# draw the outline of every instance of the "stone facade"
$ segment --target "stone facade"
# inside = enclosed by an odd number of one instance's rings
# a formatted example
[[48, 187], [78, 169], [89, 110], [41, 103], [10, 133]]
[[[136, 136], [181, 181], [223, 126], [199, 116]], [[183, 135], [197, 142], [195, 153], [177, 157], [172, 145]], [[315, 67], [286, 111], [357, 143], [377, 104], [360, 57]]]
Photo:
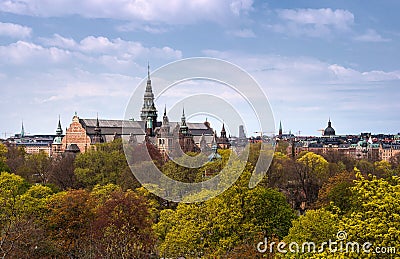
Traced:
[[85, 129], [84, 129], [79, 121], [79, 117], [75, 114], [70, 125], [66, 130], [65, 136], [63, 138], [61, 147], [62, 151], [65, 151], [68, 147], [70, 145], [74, 144], [78, 146], [79, 150], [83, 153], [89, 150], [91, 144], [91, 140], [89, 136], [87, 134]]

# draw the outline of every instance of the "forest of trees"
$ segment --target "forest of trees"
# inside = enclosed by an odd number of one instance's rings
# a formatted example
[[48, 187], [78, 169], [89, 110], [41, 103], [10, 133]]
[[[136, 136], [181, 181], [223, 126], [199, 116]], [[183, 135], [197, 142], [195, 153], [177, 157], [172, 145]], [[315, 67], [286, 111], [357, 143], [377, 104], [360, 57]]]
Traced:
[[[253, 189], [249, 189], [248, 184], [258, 156], [264, 154], [259, 152], [260, 144], [252, 144], [246, 168], [233, 186], [213, 199], [196, 203], [179, 203], [169, 202], [152, 194], [142, 187], [132, 174], [124, 154], [121, 139], [110, 143], [99, 144], [88, 152], [76, 155], [66, 153], [60, 156], [50, 157], [44, 153], [26, 154], [23, 149], [0, 144], [0, 258], [224, 258], [382, 258], [382, 254], [371, 253], [339, 252], [280, 253], [276, 251], [261, 253], [257, 250], [257, 244], [267, 238], [272, 242], [313, 242], [320, 244], [329, 240], [336, 240], [338, 231], [346, 231], [347, 240], [360, 243], [370, 242], [373, 247], [397, 247], [400, 242], [400, 156], [393, 157], [390, 162], [380, 161], [353, 160], [333, 152], [322, 156], [311, 152], [304, 152], [293, 158], [284, 153], [284, 149], [277, 149], [270, 167], [261, 183]], [[151, 150], [153, 160], [168, 177], [185, 182], [201, 182], [205, 167], [217, 172], [223, 167], [230, 155], [230, 150], [218, 150], [223, 159], [210, 162], [201, 168], [183, 168], [171, 161], [165, 161], [156, 150]], [[396, 255], [384, 255], [390, 259], [400, 255], [400, 247], [396, 248]]]

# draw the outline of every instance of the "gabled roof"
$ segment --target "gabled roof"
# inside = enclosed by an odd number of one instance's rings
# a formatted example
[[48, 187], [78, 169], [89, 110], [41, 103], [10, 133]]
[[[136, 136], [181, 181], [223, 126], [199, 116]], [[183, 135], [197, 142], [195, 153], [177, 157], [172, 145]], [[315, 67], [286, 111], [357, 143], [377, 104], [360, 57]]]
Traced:
[[[207, 135], [211, 135], [211, 137], [214, 133], [212, 128], [208, 128], [204, 123], [190, 123], [188, 122], [186, 123], [190, 132], [193, 136], [201, 136], [202, 134]], [[172, 132], [178, 124], [181, 125], [177, 122], [169, 122], [170, 131]]]
[[[101, 135], [114, 135], [115, 133], [121, 135], [129, 135], [132, 133], [135, 135], [145, 135], [145, 121], [116, 120], [99, 120], [99, 124], [101, 131]], [[86, 129], [87, 133], [90, 135], [95, 133], [94, 129], [96, 128], [96, 124], [97, 120], [95, 119], [79, 119], [80, 124], [81, 122], [82, 127]]]

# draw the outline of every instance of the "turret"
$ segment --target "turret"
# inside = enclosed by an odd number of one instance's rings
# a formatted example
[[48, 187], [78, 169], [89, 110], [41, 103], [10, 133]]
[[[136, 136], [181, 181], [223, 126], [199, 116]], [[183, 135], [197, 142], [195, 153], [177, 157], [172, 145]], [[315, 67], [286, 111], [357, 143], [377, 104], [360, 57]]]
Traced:
[[182, 135], [186, 135], [190, 132], [189, 131], [188, 127], [186, 123], [186, 119], [185, 115], [184, 108], [183, 108], [181, 120], [180, 131], [180, 133], [184, 134]]
[[96, 120], [96, 125], [94, 129], [94, 134], [95, 134], [92, 140], [92, 141], [94, 144], [98, 143], [102, 143], [104, 142], [103, 137], [101, 133], [100, 122], [99, 124], [98, 114]]
[[152, 91], [152, 86], [150, 76], [150, 68], [148, 64], [147, 82], [145, 91], [144, 95], [144, 99], [143, 106], [141, 112], [141, 120], [146, 122], [146, 133], [152, 136], [154, 134], [154, 130], [157, 124], [157, 109], [155, 108], [154, 99], [154, 95]]

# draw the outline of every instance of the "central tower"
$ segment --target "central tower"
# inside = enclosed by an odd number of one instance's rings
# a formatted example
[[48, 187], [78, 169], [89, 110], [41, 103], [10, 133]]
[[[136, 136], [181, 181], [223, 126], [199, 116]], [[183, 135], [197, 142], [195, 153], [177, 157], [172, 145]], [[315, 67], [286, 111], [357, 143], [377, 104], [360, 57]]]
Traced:
[[154, 130], [156, 126], [157, 122], [157, 110], [154, 104], [154, 95], [152, 91], [152, 88], [150, 76], [150, 68], [148, 64], [148, 76], [146, 88], [144, 95], [144, 101], [143, 106], [141, 112], [141, 120], [146, 122], [146, 133], [153, 137], [154, 134]]

